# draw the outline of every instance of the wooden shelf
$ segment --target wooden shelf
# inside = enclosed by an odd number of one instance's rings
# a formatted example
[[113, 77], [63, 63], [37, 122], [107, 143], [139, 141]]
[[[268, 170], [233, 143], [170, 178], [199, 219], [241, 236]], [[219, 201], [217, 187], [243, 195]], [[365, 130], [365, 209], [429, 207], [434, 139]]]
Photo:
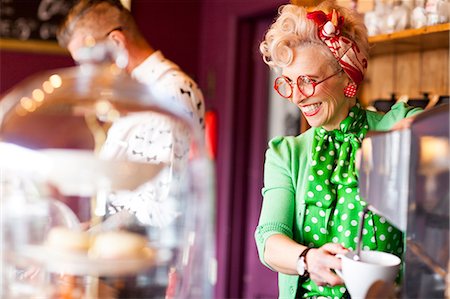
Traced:
[[369, 37], [369, 41], [372, 46], [370, 53], [372, 57], [378, 55], [400, 53], [432, 49], [445, 48], [449, 48], [449, 43], [450, 23], [446, 23], [415, 29], [409, 29], [392, 33], [373, 36]]
[[30, 40], [24, 41], [12, 39], [5, 39], [1, 38], [0, 41], [0, 50], [9, 50], [21, 52], [26, 52], [48, 54], [69, 55], [68, 51], [60, 47], [56, 42], [44, 41], [38, 41]]

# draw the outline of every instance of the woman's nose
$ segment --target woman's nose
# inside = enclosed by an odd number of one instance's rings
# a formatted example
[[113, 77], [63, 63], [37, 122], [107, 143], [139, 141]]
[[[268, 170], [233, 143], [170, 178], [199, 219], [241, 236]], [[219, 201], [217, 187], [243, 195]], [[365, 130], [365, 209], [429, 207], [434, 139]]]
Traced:
[[306, 99], [308, 98], [302, 94], [299, 89], [295, 86], [293, 89], [292, 98], [292, 102], [298, 105], [299, 104]]

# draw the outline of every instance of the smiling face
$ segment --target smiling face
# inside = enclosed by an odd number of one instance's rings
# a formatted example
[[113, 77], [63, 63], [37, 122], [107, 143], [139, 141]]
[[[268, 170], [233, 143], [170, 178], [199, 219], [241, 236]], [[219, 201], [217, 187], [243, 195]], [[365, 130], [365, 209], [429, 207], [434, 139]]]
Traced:
[[[344, 88], [350, 81], [345, 73], [341, 72], [317, 85], [314, 93], [311, 97], [307, 98], [294, 86], [292, 98], [292, 102], [299, 107], [309, 124], [313, 127], [319, 127], [323, 126], [326, 130], [332, 130], [338, 128], [340, 122], [346, 118], [350, 109], [355, 103], [355, 99], [349, 99], [344, 96]], [[296, 82], [299, 75], [306, 75], [317, 82], [326, 78], [336, 72], [335, 62], [318, 51], [317, 47], [311, 46], [299, 47], [294, 50], [294, 59], [290, 65], [282, 68], [282, 74], [291, 80], [291, 82]]]

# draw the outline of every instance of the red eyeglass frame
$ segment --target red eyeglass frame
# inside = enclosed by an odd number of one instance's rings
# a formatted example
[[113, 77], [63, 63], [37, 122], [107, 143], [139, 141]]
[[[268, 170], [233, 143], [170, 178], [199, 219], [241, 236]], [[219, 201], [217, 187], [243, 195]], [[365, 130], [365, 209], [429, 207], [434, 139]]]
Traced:
[[[307, 98], [308, 98], [314, 95], [316, 86], [325, 81], [338, 74], [342, 72], [343, 71], [342, 69], [337, 72], [325, 78], [320, 81], [316, 82], [307, 75], [299, 75], [295, 83], [291, 81], [288, 77], [284, 76], [280, 76], [275, 79], [273, 88], [274, 88], [281, 97], [288, 99], [290, 99], [292, 96], [294, 89], [293, 85], [296, 85], [301, 94]], [[291, 89], [289, 96], [285, 96], [281, 94], [277, 87], [277, 83], [278, 79], [280, 79], [284, 80], [290, 85]], [[300, 89], [299, 84], [300, 86], [299, 81], [302, 78], [306, 78], [311, 82], [312, 88], [312, 93], [309, 95], [306, 94]]]

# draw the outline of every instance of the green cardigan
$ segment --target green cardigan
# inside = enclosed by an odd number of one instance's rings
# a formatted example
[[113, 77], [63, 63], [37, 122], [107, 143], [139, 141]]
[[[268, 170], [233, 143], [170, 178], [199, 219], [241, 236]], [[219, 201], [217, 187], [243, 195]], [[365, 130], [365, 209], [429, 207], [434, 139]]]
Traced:
[[[266, 155], [264, 174], [264, 186], [262, 193], [264, 198], [258, 226], [255, 232], [255, 237], [259, 256], [262, 263], [270, 268], [264, 261], [264, 251], [266, 239], [275, 234], [283, 234], [300, 243], [303, 217], [295, 217], [301, 214], [303, 201], [311, 159], [311, 150], [315, 129], [312, 128], [299, 136], [277, 137], [271, 140]], [[423, 111], [418, 108], [413, 108], [401, 103], [393, 106], [391, 110], [385, 114], [367, 111], [367, 119], [370, 131], [387, 131], [396, 123], [402, 119]], [[278, 273], [279, 298], [295, 298], [300, 276]]]

